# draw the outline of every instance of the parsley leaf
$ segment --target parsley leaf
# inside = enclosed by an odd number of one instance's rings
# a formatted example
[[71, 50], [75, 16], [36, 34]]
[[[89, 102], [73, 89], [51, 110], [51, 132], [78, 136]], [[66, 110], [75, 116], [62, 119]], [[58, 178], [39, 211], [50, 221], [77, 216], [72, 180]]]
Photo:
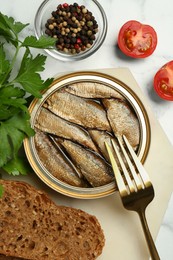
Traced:
[[0, 168], [4, 165], [10, 160], [15, 157], [16, 154], [20, 148], [25, 137], [26, 136], [32, 136], [34, 135], [34, 131], [31, 127], [29, 121], [29, 114], [27, 113], [22, 112], [20, 113], [15, 115], [9, 119], [5, 121], [1, 121], [0, 128], [0, 134], [1, 138], [0, 151], [1, 156], [0, 159]]
[[0, 14], [0, 35], [3, 35], [5, 39], [7, 42], [11, 42], [14, 46], [17, 46], [18, 44], [18, 33], [22, 31], [28, 24], [23, 24], [19, 22], [15, 22], [13, 18], [2, 14], [1, 12]]
[[3, 167], [4, 170], [10, 174], [14, 176], [17, 176], [21, 174], [23, 175], [27, 175], [28, 172], [31, 172], [31, 169], [28, 162], [27, 161], [26, 157], [20, 157], [18, 154], [16, 157], [6, 163]]
[[1, 83], [4, 81], [5, 76], [6, 78], [6, 73], [9, 69], [10, 67], [10, 63], [6, 58], [6, 56], [3, 48], [3, 44], [0, 44], [0, 85], [1, 87]]
[[[46, 56], [39, 54], [33, 57], [30, 48], [50, 48], [54, 47], [55, 39], [50, 38], [43, 36], [38, 39], [33, 36], [28, 36], [22, 42], [20, 39], [20, 32], [29, 24], [22, 24], [21, 22], [17, 22], [12, 18], [0, 13], [0, 92], [0, 167], [8, 173], [13, 175], [26, 174], [28, 170], [28, 166], [26, 156], [23, 158], [20, 157], [20, 153], [24, 138], [33, 136], [35, 131], [31, 128], [30, 121], [30, 116], [28, 110], [28, 101], [34, 97], [41, 98], [41, 91], [47, 88], [52, 82], [54, 78], [48, 78], [47, 80], [43, 80], [40, 74], [44, 69], [46, 58]], [[15, 52], [11, 59], [7, 59], [6, 53], [11, 44], [14, 46], [10, 49]], [[20, 64], [18, 71], [14, 73], [13, 72], [17, 60]], [[18, 55], [21, 49], [25, 49], [21, 60], [19, 60]], [[2, 193], [2, 189], [0, 185], [0, 196]], [[5, 48], [7, 43], [9, 47]]]
[[18, 107], [23, 110], [27, 111], [27, 108], [23, 105], [26, 104], [26, 101], [23, 97], [25, 93], [22, 89], [12, 86], [8, 86], [5, 88], [0, 89], [0, 93], [1, 105], [5, 105], [8, 106], [8, 110], [10, 106], [17, 107]]
[[3, 120], [5, 120], [11, 117], [15, 114], [20, 112], [20, 109], [15, 107], [10, 107], [5, 105], [1, 105], [0, 103], [0, 121]]
[[27, 112], [27, 108], [26, 105], [27, 101], [22, 97], [25, 95], [25, 91], [20, 88], [12, 86], [5, 86], [7, 87], [0, 88], [0, 120], [4, 120], [7, 119], [20, 112], [20, 110], [23, 110]]
[[25, 27], [29, 25], [30, 24], [23, 24], [20, 22], [15, 22], [14, 18], [13, 17], [9, 17], [0, 13], [0, 18], [4, 25], [7, 26], [17, 37], [17, 34], [21, 32]]
[[49, 37], [41, 36], [38, 40], [36, 37], [32, 36], [27, 36], [29, 37], [26, 37], [22, 44], [22, 46], [37, 48], [50, 48], [51, 45], [51, 49], [54, 44], [55, 44], [56, 40], [56, 39]]
[[42, 55], [38, 54], [34, 59], [33, 57], [28, 55], [28, 57], [25, 56], [25, 58], [22, 63], [19, 73], [15, 79], [14, 78], [14, 82], [19, 83], [20, 83], [25, 90], [29, 93], [30, 93], [36, 97], [39, 98], [41, 97], [40, 90], [42, 90], [49, 86], [52, 81], [52, 79], [44, 82], [41, 78], [39, 73], [36, 73], [44, 70], [43, 64], [44, 66], [46, 58], [44, 55]]

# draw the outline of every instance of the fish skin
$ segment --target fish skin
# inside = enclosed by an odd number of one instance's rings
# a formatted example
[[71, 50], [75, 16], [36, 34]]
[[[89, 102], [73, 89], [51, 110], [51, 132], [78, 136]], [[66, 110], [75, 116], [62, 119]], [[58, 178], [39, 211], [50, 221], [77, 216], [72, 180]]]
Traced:
[[57, 91], [48, 98], [44, 104], [44, 107], [48, 108], [50, 111], [59, 116], [71, 122], [82, 126], [88, 129], [89, 128], [95, 129], [106, 130], [108, 131], [112, 129], [111, 128], [107, 118], [106, 113], [104, 109], [101, 105], [96, 102], [92, 100], [79, 97], [76, 96], [69, 93]]
[[92, 130], [89, 130], [89, 133], [91, 137], [95, 143], [98, 147], [98, 148], [105, 159], [109, 162], [110, 162], [110, 160], [105, 144], [106, 141], [107, 143], [110, 147], [112, 147], [112, 145], [111, 140], [115, 140], [114, 141], [117, 145], [118, 148], [118, 144], [116, 139], [109, 133], [105, 131], [103, 131], [92, 129], [94, 130], [90, 129]]
[[113, 173], [112, 172], [112, 168], [98, 155], [86, 149], [85, 149], [81, 146], [72, 142], [73, 141], [58, 139], [54, 139], [58, 142], [64, 147], [67, 153], [76, 167], [80, 168], [81, 172], [87, 180], [91, 185], [92, 187], [96, 187], [100, 186], [105, 185], [113, 181], [114, 181]]
[[120, 166], [119, 160], [117, 156], [116, 152], [114, 152], [114, 149], [112, 143], [113, 140], [114, 144], [121, 155], [121, 157], [123, 160], [126, 166], [127, 166], [127, 164], [123, 154], [118, 143], [118, 142], [117, 138], [116, 138], [109, 133], [105, 131], [93, 130], [89, 130], [90, 135], [94, 142], [95, 142], [104, 158], [111, 164], [110, 158], [108, 154], [108, 152], [105, 145], [105, 141], [108, 144], [111, 149], [117, 164], [120, 170], [121, 170], [121, 164]]
[[88, 98], [112, 98], [124, 99], [124, 98], [119, 92], [112, 88], [103, 84], [95, 82], [78, 82], [69, 85], [65, 88], [65, 92], [66, 91], [77, 96]]
[[139, 122], [137, 117], [127, 102], [118, 100], [119, 99], [103, 99], [102, 102], [107, 111], [107, 115], [111, 126], [114, 133], [116, 137], [119, 137], [122, 141], [122, 135], [125, 135], [129, 141], [131, 145], [135, 148], [139, 145], [140, 137], [140, 131]]
[[35, 129], [36, 133], [34, 137], [36, 150], [41, 162], [48, 171], [56, 178], [61, 181], [73, 186], [82, 187], [86, 187], [86, 185], [84, 181], [78, 177], [75, 171], [72, 167], [66, 160], [63, 156], [60, 151], [58, 151], [52, 143], [47, 135], [44, 133]]
[[54, 114], [47, 109], [43, 107], [42, 107], [38, 116], [36, 119], [35, 126], [36, 127], [42, 131], [51, 134], [68, 139], [72, 140], [96, 152], [98, 152], [98, 150], [88, 133], [80, 127], [69, 122]]

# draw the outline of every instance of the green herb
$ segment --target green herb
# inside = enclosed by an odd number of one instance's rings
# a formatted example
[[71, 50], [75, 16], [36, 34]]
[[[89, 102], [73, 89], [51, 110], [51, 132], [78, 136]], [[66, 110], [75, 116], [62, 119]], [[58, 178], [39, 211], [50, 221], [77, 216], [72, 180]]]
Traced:
[[[20, 32], [29, 24], [22, 24], [21, 22], [17, 22], [11, 17], [9, 17], [0, 13], [0, 168], [13, 175], [26, 174], [27, 170], [27, 167], [25, 163], [26, 159], [19, 156], [19, 151], [22, 147], [23, 139], [34, 135], [34, 131], [31, 127], [30, 122], [30, 116], [28, 110], [28, 103], [31, 97], [41, 98], [41, 91], [47, 88], [52, 83], [53, 79], [42, 80], [39, 73], [43, 71], [46, 59], [46, 56], [39, 54], [34, 58], [29, 47], [36, 48], [53, 48], [55, 43], [55, 39], [43, 36], [38, 39], [33, 36], [29, 36], [22, 40], [20, 38]], [[18, 70], [16, 71], [17, 64], [20, 63]], [[2, 189], [0, 189], [0, 194], [2, 193]]]

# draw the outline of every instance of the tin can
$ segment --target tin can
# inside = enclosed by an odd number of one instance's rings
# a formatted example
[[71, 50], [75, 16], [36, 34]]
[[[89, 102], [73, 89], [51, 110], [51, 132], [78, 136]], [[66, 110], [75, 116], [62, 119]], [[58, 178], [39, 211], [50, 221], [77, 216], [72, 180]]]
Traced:
[[[119, 80], [106, 74], [98, 72], [83, 71], [85, 72], [79, 72], [67, 74], [57, 78], [47, 90], [42, 93], [42, 99], [34, 99], [30, 105], [29, 110], [31, 117], [31, 127], [34, 128], [35, 123], [37, 116], [45, 101], [54, 93], [62, 88], [66, 87], [70, 84], [73, 84], [83, 82], [94, 82], [103, 84], [108, 87], [114, 89], [122, 95], [129, 103], [133, 109], [138, 119], [140, 128], [140, 141], [138, 150], [137, 154], [142, 163], [144, 162], [147, 156], [150, 144], [150, 138], [151, 136], [149, 119], [147, 113], [143, 104], [139, 98], [134, 92], [131, 88]], [[104, 197], [113, 194], [116, 190], [116, 186], [114, 181], [108, 184], [98, 187], [87, 188], [83, 188], [75, 187], [59, 180], [52, 175], [43, 165], [39, 157], [35, 146], [34, 137], [24, 139], [24, 148], [29, 162], [34, 171], [43, 182], [53, 189], [60, 193], [71, 197], [83, 199], [91, 199]]]

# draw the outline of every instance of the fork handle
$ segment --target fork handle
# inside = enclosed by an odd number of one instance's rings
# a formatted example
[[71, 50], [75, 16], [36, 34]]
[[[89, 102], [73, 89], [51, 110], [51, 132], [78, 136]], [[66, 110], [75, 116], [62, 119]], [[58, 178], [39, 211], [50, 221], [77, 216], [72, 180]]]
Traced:
[[150, 253], [152, 260], [160, 260], [160, 258], [158, 253], [154, 242], [149, 229], [146, 218], [145, 213], [146, 212], [142, 210], [138, 212], [141, 222], [142, 226], [145, 236], [149, 251], [150, 251]]

